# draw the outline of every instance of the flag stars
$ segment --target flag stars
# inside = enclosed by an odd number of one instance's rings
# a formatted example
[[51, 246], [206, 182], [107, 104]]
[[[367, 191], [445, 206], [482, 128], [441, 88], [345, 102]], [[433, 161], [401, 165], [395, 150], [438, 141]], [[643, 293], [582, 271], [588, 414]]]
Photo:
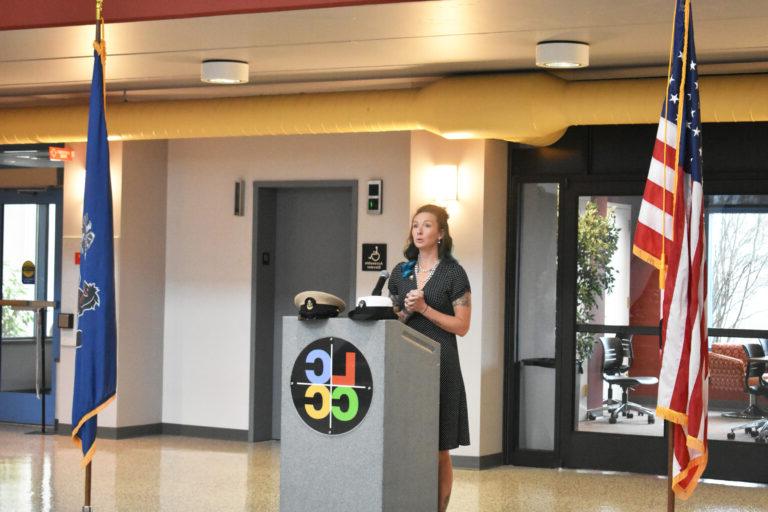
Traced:
[[682, 51], [680, 51], [678, 55], [678, 58], [682, 60], [684, 57], [684, 55]]
[[694, 82], [694, 84], [697, 91], [699, 87], [699, 85], [697, 81]]
[[693, 132], [694, 136], [697, 137], [699, 136], [701, 130], [697, 127], [695, 128], [694, 128], [692, 132]]
[[696, 68], [696, 63], [695, 61], [691, 61], [690, 64], [690, 68], [691, 70], [695, 70]]
[[670, 97], [669, 101], [676, 104], [679, 100], [678, 95], [676, 94], [672, 94]]

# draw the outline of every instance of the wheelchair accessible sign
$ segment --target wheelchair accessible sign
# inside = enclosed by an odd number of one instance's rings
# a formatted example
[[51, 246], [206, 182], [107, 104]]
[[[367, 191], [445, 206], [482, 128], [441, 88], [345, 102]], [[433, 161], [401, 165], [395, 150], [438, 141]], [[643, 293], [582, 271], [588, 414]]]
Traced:
[[380, 271], [386, 269], [386, 255], [387, 245], [383, 243], [374, 243], [368, 244], [364, 243], [362, 246], [362, 271]]

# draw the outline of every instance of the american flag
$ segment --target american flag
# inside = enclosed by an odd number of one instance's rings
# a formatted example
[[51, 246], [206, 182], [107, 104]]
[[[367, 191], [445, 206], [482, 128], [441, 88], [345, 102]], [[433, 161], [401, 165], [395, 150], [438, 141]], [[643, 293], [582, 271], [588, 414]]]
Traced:
[[658, 391], [657, 414], [672, 423], [674, 442], [673, 473], [673, 489], [678, 497], [685, 500], [693, 492], [707, 463], [707, 421], [709, 369], [706, 314], [706, 256], [705, 252], [700, 103], [698, 77], [690, 0], [677, 0], [668, 84], [634, 241], [633, 253], [659, 269], [662, 292], [662, 332], [663, 350]]

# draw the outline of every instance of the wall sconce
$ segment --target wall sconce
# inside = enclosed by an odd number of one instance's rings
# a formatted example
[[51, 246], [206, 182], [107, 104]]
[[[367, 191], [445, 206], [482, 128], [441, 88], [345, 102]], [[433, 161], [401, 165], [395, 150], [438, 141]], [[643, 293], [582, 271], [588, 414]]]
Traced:
[[431, 168], [429, 183], [430, 194], [435, 203], [440, 206], [446, 207], [450, 204], [458, 201], [458, 165], [449, 164], [447, 165], [436, 165]]

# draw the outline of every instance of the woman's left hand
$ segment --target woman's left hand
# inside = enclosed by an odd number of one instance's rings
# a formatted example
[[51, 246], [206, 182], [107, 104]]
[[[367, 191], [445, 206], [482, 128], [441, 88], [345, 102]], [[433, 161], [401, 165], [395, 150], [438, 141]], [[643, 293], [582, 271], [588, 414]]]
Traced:
[[404, 303], [407, 309], [412, 312], [419, 313], [423, 313], [427, 306], [424, 297], [424, 292], [420, 290], [412, 290], [406, 295]]

